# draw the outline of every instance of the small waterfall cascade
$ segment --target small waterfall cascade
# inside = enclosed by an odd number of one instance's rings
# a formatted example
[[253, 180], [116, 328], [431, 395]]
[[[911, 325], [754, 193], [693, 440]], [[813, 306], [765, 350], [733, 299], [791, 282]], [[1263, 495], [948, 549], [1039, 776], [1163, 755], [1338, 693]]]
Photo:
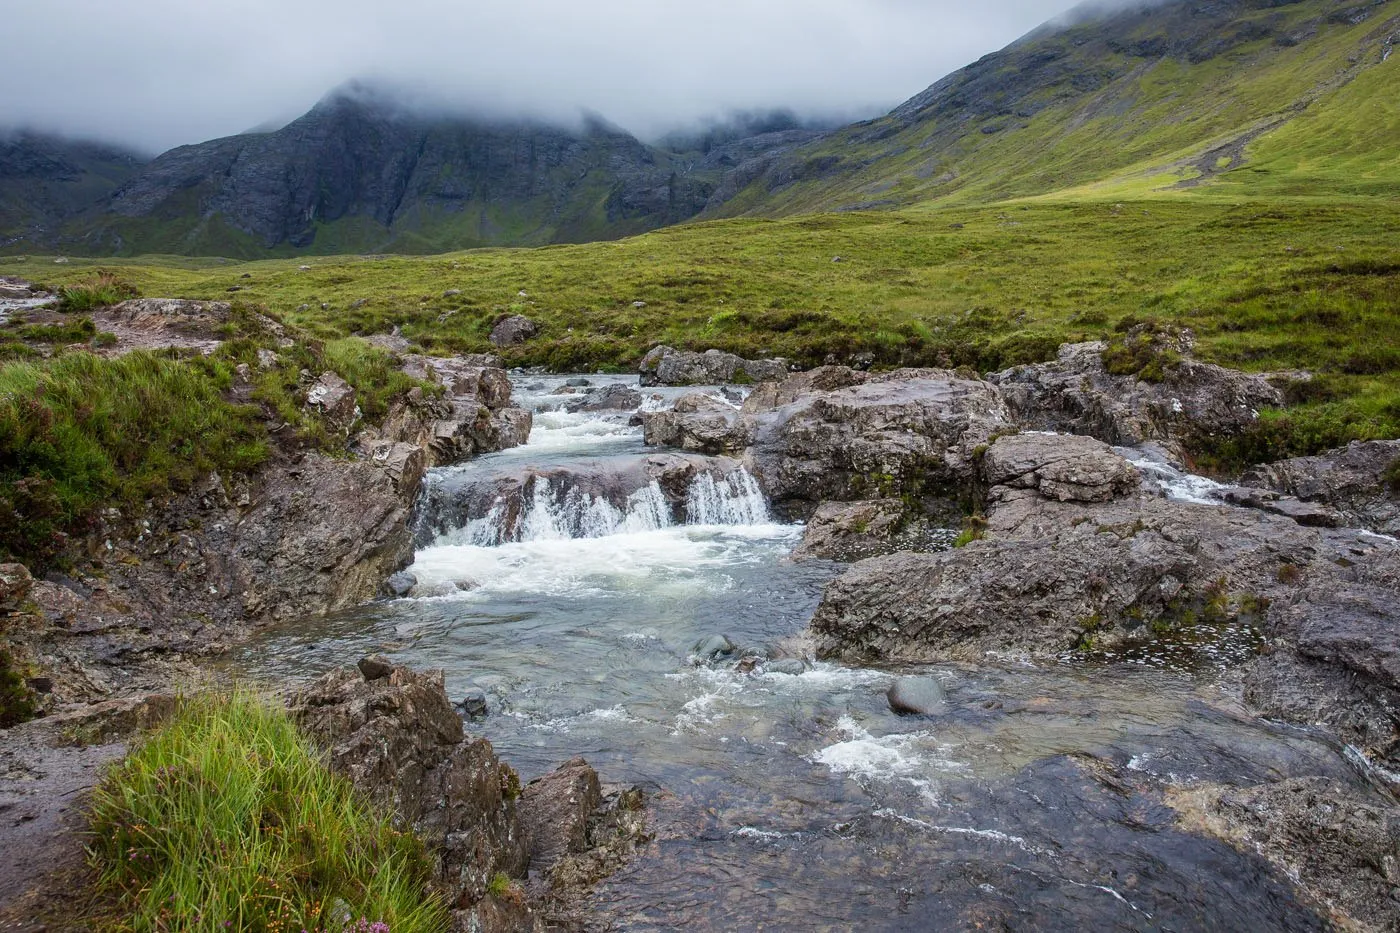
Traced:
[[685, 507], [688, 525], [753, 525], [766, 524], [771, 520], [766, 499], [754, 477], [742, 468], [718, 479], [713, 474], [705, 473], [697, 475], [692, 482], [688, 491]]
[[469, 520], [464, 527], [443, 534], [438, 543], [493, 547], [515, 542], [593, 538], [653, 531], [684, 525], [762, 525], [770, 521], [766, 499], [753, 476], [742, 468], [725, 474], [703, 473], [694, 476], [681, 507], [681, 521], [676, 521], [675, 509], [655, 479], [616, 502], [576, 486], [567, 486], [544, 476], [532, 477], [518, 496], [497, 497], [483, 516]]

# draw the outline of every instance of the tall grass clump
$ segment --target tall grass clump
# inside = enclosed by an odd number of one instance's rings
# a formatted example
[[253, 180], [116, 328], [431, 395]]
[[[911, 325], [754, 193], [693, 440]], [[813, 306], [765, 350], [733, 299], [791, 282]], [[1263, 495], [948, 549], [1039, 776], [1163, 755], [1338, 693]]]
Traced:
[[356, 389], [358, 404], [366, 417], [373, 419], [385, 414], [392, 399], [405, 393], [422, 383], [402, 372], [390, 353], [357, 337], [347, 337], [326, 342], [323, 351], [324, 364]]
[[62, 310], [73, 312], [84, 312], [116, 304], [139, 295], [138, 289], [110, 272], [100, 271], [88, 281], [61, 286], [57, 292]]
[[68, 353], [46, 361], [13, 361], [0, 366], [0, 558], [16, 558], [40, 570], [63, 549], [63, 535], [75, 531], [100, 508], [112, 504], [132, 504], [183, 487], [208, 470], [249, 470], [267, 456], [267, 446], [256, 408], [228, 403], [221, 394], [232, 378], [227, 366], [215, 361], [180, 361], [150, 352], [137, 352], [109, 360], [86, 353]]
[[446, 929], [446, 909], [429, 890], [430, 866], [420, 841], [398, 830], [344, 779], [328, 771], [312, 745], [299, 734], [286, 712], [253, 695], [237, 691], [229, 695], [203, 695], [185, 701], [172, 719], [146, 738], [106, 777], [94, 792], [91, 854], [116, 928], [124, 930], [265, 931], [269, 933], [380, 928], [397, 933]]

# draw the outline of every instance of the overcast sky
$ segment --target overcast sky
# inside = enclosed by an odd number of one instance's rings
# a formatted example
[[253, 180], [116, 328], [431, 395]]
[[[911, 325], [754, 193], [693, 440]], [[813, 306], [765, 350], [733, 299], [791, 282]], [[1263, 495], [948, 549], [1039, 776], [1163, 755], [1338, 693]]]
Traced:
[[4, 78], [0, 82], [0, 127], [25, 126], [123, 142], [153, 151], [293, 119], [335, 86], [353, 78], [422, 85], [465, 106], [551, 117], [573, 116], [585, 107], [646, 138], [736, 109], [788, 107], [802, 114], [862, 117], [885, 111], [953, 70], [1016, 38], [1073, 4], [1064, 0], [779, 0], [362, 0], [4, 0]]

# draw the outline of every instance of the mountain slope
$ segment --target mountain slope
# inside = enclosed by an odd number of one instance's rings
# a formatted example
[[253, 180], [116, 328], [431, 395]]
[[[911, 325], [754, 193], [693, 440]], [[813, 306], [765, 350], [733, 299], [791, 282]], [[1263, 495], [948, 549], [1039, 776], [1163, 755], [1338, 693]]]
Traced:
[[[686, 220], [703, 209], [727, 165], [726, 153], [741, 150], [753, 140], [736, 140], [689, 157], [651, 147], [596, 119], [573, 131], [540, 123], [493, 121], [411, 112], [360, 87], [330, 95], [302, 118], [273, 132], [241, 135], [178, 148], [157, 158], [101, 207], [68, 228], [69, 248], [92, 253], [164, 252], [252, 257], [300, 252], [426, 252], [491, 245], [535, 245], [615, 238]], [[771, 134], [760, 146], [781, 148], [813, 138], [813, 132]]]
[[24, 248], [31, 242], [44, 240], [53, 235], [56, 227], [68, 218], [102, 203], [121, 185], [135, 174], [145, 160], [132, 152], [101, 144], [64, 140], [40, 134], [24, 132], [0, 137], [0, 247]]
[[[1400, 97], [1400, 59], [1390, 60], [1390, 49], [1400, 42], [1400, 3], [1323, 0], [1178, 0], [1174, 2], [1105, 15], [1086, 12], [1066, 27], [1045, 27], [943, 79], [882, 118], [853, 126], [776, 158], [727, 197], [711, 201], [708, 216], [771, 215], [903, 205], [922, 202], [984, 203], [1098, 184], [1109, 189], [1141, 190], [1186, 183], [1238, 168], [1249, 152], [1304, 148], [1322, 159], [1346, 158], [1383, 168], [1372, 180], [1392, 193], [1400, 177], [1392, 162], [1400, 151], [1393, 102]], [[1359, 140], [1333, 134], [1358, 105], [1389, 112]], [[1338, 179], [1314, 176], [1301, 189], [1321, 194]]]

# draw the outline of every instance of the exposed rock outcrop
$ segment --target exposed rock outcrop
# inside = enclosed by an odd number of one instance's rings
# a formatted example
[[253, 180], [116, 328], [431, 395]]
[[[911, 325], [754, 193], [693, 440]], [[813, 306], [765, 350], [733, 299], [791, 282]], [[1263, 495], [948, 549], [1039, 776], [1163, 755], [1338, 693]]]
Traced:
[[1336, 510], [1345, 524], [1395, 536], [1400, 534], [1400, 440], [1352, 442], [1345, 447], [1314, 456], [1289, 459], [1253, 468], [1240, 481], [1245, 485], [1279, 490], [1305, 502], [1323, 505]]
[[780, 359], [746, 360], [734, 354], [714, 349], [703, 352], [684, 351], [660, 345], [647, 352], [639, 366], [641, 386], [668, 385], [676, 386], [693, 385], [713, 385], [740, 382], [760, 382], [784, 378], [788, 371], [787, 361]]
[[726, 401], [698, 392], [684, 395], [669, 409], [642, 413], [645, 442], [650, 445], [675, 447], [684, 450], [713, 455], [740, 452], [752, 441], [751, 426], [740, 417], [739, 409]]
[[[454, 930], [500, 931], [542, 929], [545, 919], [533, 908], [543, 904], [545, 918], [567, 917], [590, 885], [620, 867], [646, 837], [640, 790], [602, 787], [595, 771], [582, 759], [575, 758], [523, 788], [516, 772], [497, 757], [489, 741], [468, 736], [445, 691], [442, 671], [419, 672], [376, 658], [365, 658], [356, 669], [335, 670], [290, 697], [289, 708], [301, 728], [328, 752], [329, 764], [415, 831], [436, 861], [435, 879], [453, 913]], [[519, 887], [502, 893], [494, 884], [499, 876], [524, 881], [528, 872], [531, 879], [529, 903]]]
[[387, 674], [370, 679], [352, 668], [333, 671], [292, 697], [289, 706], [300, 728], [329, 751], [329, 764], [377, 802], [391, 810], [420, 836], [437, 860], [436, 878], [453, 909], [468, 909], [486, 896], [491, 880], [498, 872], [514, 877], [524, 877], [529, 863], [528, 844], [516, 811], [521, 782], [513, 769], [498, 759], [487, 739], [467, 737], [445, 691], [441, 672], [420, 673], [404, 667], [392, 667]]
[[1174, 644], [1197, 653], [1202, 663], [1237, 672], [1249, 704], [1266, 715], [1301, 723], [1323, 723], [1390, 771], [1400, 767], [1400, 647], [1395, 634], [1394, 608], [1400, 588], [1400, 545], [1357, 531], [1303, 526], [1285, 517], [1251, 509], [1201, 505], [1131, 492], [1119, 480], [1042, 483], [1043, 476], [1111, 477], [1122, 475], [1101, 446], [1081, 438], [1063, 439], [1063, 450], [1018, 436], [998, 439], [983, 459], [995, 478], [1037, 478], [1019, 488], [999, 484], [988, 489], [985, 539], [945, 553], [893, 555], [860, 562], [830, 585], [811, 623], [819, 655], [866, 660], [940, 661], [1012, 656], [1050, 659], [1070, 653], [1117, 656], [1141, 644]]
[[900, 550], [919, 550], [913, 535], [902, 534], [906, 529], [906, 508], [898, 498], [850, 502], [823, 502], [808, 520], [801, 543], [791, 554], [794, 561], [815, 558], [848, 562], [860, 560]]
[[529, 410], [513, 407], [509, 378], [495, 357], [485, 356], [438, 358], [411, 355], [403, 359], [403, 371], [412, 376], [442, 386], [443, 395], [435, 397], [418, 389], [411, 390], [406, 397], [393, 403], [380, 426], [364, 433], [365, 440], [385, 440], [423, 447], [428, 467], [455, 464], [476, 455], [519, 446], [527, 441], [533, 422]]
[[1106, 444], [1088, 437], [1037, 433], [1028, 433], [1000, 438], [986, 450], [982, 465], [982, 475], [988, 487], [1004, 486], [1013, 489], [1029, 489], [1046, 498], [1062, 501], [1103, 502], [1135, 490], [1141, 482], [1136, 469]]
[[633, 411], [640, 407], [643, 401], [641, 393], [635, 388], [629, 385], [618, 383], [614, 383], [590, 390], [578, 398], [565, 403], [564, 409], [570, 413], [616, 411]]
[[1103, 357], [1107, 345], [1101, 342], [1062, 345], [1055, 361], [1015, 367], [987, 377], [1001, 388], [1013, 415], [1025, 427], [1087, 435], [1115, 445], [1133, 445], [1150, 439], [1169, 443], [1180, 456], [1182, 441], [1196, 435], [1230, 435], [1244, 430], [1255, 422], [1262, 407], [1282, 405], [1283, 395], [1267, 376], [1231, 370], [1189, 358], [1189, 345], [1177, 348], [1184, 356], [1163, 371], [1161, 381], [1146, 381], [1135, 376], [1110, 374]]

